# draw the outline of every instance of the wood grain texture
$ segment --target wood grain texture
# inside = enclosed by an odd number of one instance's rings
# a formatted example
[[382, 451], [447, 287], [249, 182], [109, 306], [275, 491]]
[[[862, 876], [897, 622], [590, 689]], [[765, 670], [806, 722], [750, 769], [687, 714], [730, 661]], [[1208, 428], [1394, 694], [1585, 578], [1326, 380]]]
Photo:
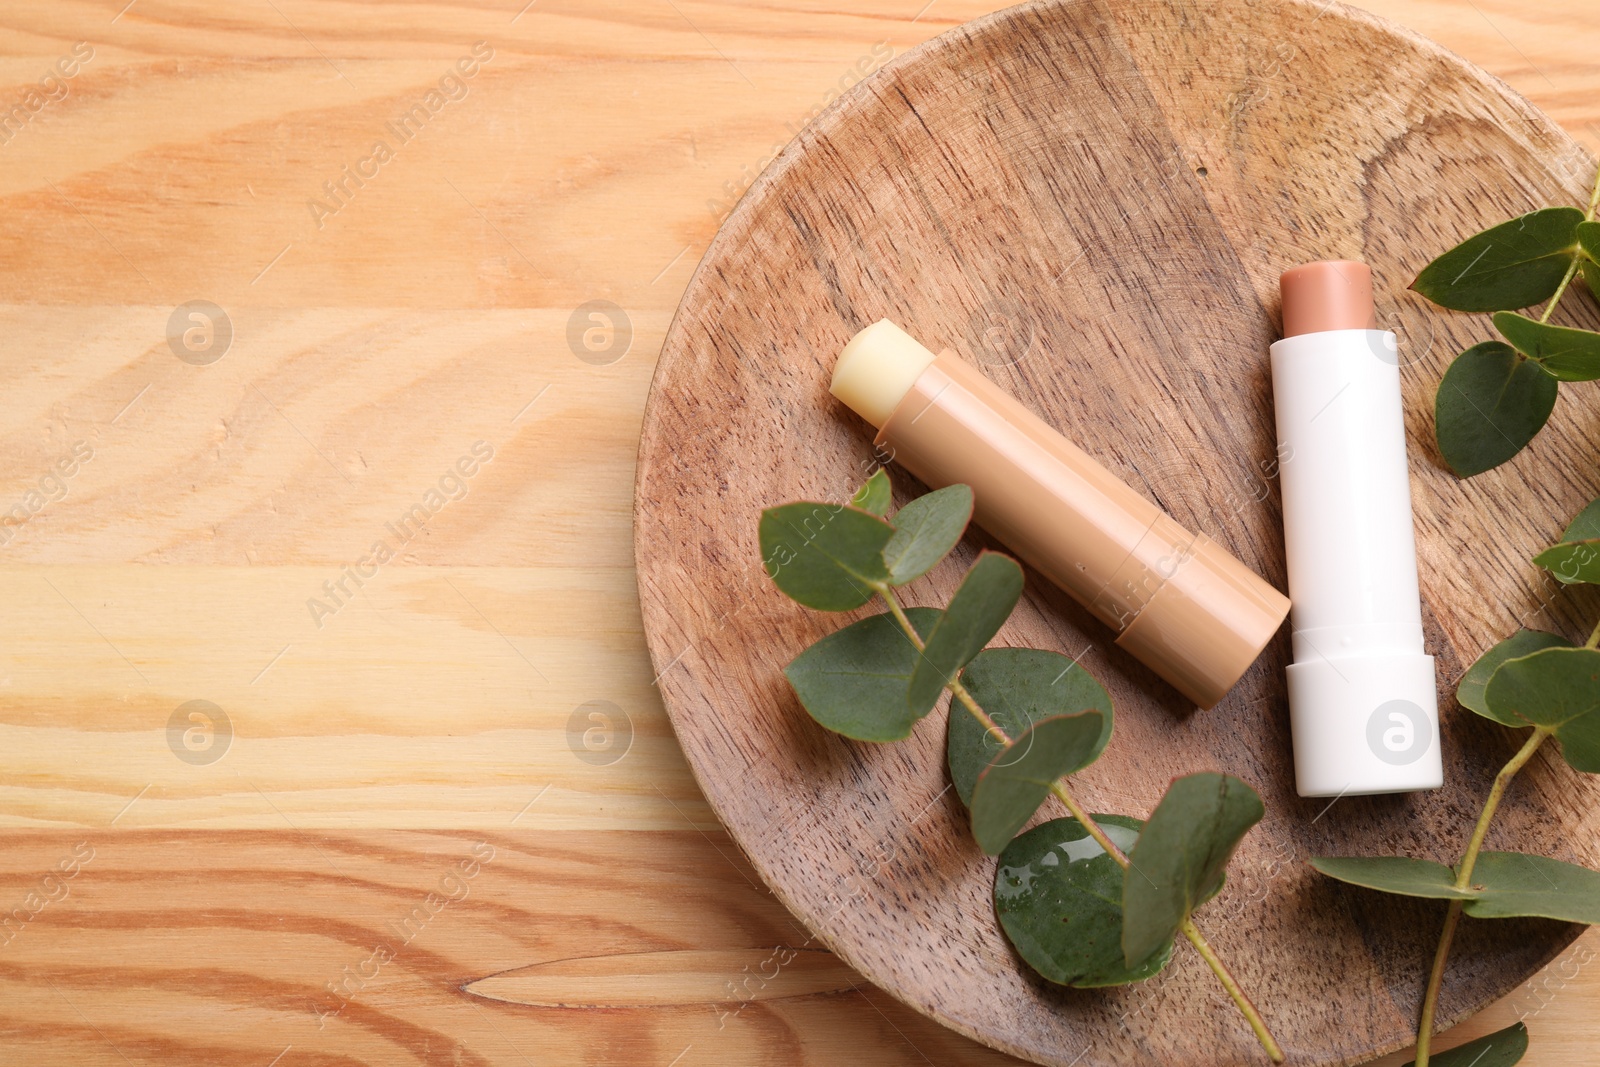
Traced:
[[[13, 834], [0, 860], [0, 889], [9, 905], [37, 892], [46, 903], [0, 936], [0, 1063], [269, 1064], [479, 1065], [545, 1063], [602, 1064], [779, 1062], [997, 1065], [1012, 1062], [924, 1019], [849, 973], [830, 976], [822, 993], [807, 987], [804, 971], [816, 945], [725, 843], [691, 832], [503, 831], [479, 834], [90, 831], [65, 846], [59, 835]], [[647, 990], [652, 970], [677, 957], [699, 973], [680, 1004], [653, 1003], [647, 996], [590, 1008], [518, 1004], [463, 991], [468, 983], [536, 961], [585, 961]], [[76, 858], [72, 875], [40, 875]], [[590, 983], [573, 981], [580, 1003]]]
[[[818, 944], [765, 894], [700, 797], [651, 682], [634, 581], [630, 509], [639, 427], [655, 356], [688, 277], [736, 198], [793, 135], [887, 46], [895, 53], [1002, 5], [991, 0], [754, 4], [692, 0], [489, 0], [471, 5], [301, 0], [12, 0], [0, 15], [0, 94], [14, 102], [80, 40], [95, 56], [0, 149], [0, 321], [10, 357], [0, 364], [0, 513], [18, 503], [76, 440], [96, 456], [0, 548], [0, 808], [0, 913], [32, 916], [0, 949], [0, 1064], [496, 1064], [1009, 1063], [862, 983], [863, 992], [728, 1005], [549, 1009], [497, 1004], [459, 992], [470, 981], [563, 959], [594, 960], [621, 976], [639, 955], [714, 950], [746, 991], [775, 951]], [[1600, 147], [1591, 12], [1580, 0], [1374, 0], [1368, 4], [1505, 77], [1592, 149]], [[480, 438], [497, 450], [470, 488], [320, 629], [305, 606]], [[1580, 944], [1493, 1011], [1536, 1011], [1533, 1064], [1582, 1062], [1600, 993]], [[468, 86], [319, 229], [307, 205], [481, 39], [496, 51]], [[471, 886], [319, 1029], [314, 999], [359, 966], [480, 840], [500, 850]], [[230, 354], [206, 368], [177, 361], [166, 336], [173, 308], [195, 298], [220, 304], [236, 328]], [[579, 361], [566, 340], [572, 310], [590, 299], [612, 299], [631, 316], [632, 347], [609, 367]], [[190, 699], [218, 704], [236, 729], [225, 759], [184, 764], [166, 746], [167, 718]], [[632, 746], [579, 759], [589, 701], [613, 703]], [[64, 895], [42, 880], [82, 841], [96, 850]]]
[[[706, 254], [667, 337], [642, 431], [636, 533], [646, 629], [678, 736], [712, 805], [777, 893], [842, 956], [899, 998], [994, 1046], [1049, 1065], [1246, 1062], [1254, 1042], [1193, 953], [1146, 986], [1083, 993], [1050, 986], [1021, 968], [990, 917], [993, 866], [969, 839], [963, 807], [947, 793], [942, 716], [930, 717], [904, 745], [853, 744], [812, 724], [781, 677], [782, 665], [839, 622], [792, 606], [762, 575], [753, 517], [761, 507], [793, 499], [844, 501], [873, 465], [870, 430], [826, 394], [834, 356], [858, 329], [888, 316], [932, 345], [955, 347], [1191, 529], [1207, 533], [1281, 588], [1284, 584], [1266, 348], [1277, 335], [1276, 278], [1287, 266], [1322, 258], [1365, 259], [1376, 271], [1381, 319], [1401, 332], [1428, 645], [1440, 665], [1442, 708], [1453, 709], [1453, 681], [1486, 644], [1544, 606], [1575, 637], [1588, 628], [1574, 601], [1539, 601], [1529, 558], [1593, 495], [1595, 396], [1571, 395], [1540, 445], [1493, 474], [1462, 484], [1436, 458], [1428, 415], [1439, 371], [1486, 327], [1409, 297], [1404, 286], [1438, 251], [1493, 222], [1549, 203], [1586, 203], [1594, 161], [1527, 102], [1429, 42], [1355, 11], [1313, 3], [1068, 2], [1030, 4], [974, 23], [891, 66], [806, 130], [755, 186]], [[1073, 655], [1108, 686], [1119, 712], [1117, 743], [1075, 782], [1089, 810], [1145, 816], [1173, 776], [1224, 767], [1258, 786], [1270, 813], [1240, 850], [1241, 873], [1205, 925], [1273, 1022], [1292, 1063], [1339, 1064], [1394, 1050], [1410, 1037], [1437, 910], [1321, 880], [1303, 861], [1315, 854], [1412, 853], [1444, 860], [1471, 829], [1474, 791], [1506, 759], [1515, 741], [1468, 713], [1447, 714], [1447, 791], [1327, 802], [1294, 796], [1283, 680], [1287, 635], [1274, 643], [1221, 705], [1201, 714], [1115, 646], [1084, 609], [1033, 575], [1025, 602], [996, 640]], [[1457, 954], [1441, 1017], [1456, 1019], [1499, 996], [1562, 951], [1577, 928], [1527, 921], [1473, 925]], [[1548, 759], [1525, 783], [1497, 830], [1529, 849], [1594, 865], [1597, 787]], [[911, 590], [911, 603], [943, 604], [985, 538], [981, 533]], [[1567, 313], [1593, 329], [1600, 315], [1582, 303]]]

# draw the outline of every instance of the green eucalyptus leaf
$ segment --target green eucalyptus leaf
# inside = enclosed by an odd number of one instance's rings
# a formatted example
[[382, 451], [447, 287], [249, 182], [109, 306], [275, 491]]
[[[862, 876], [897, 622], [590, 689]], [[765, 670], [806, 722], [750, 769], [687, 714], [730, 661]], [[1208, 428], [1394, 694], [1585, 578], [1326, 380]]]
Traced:
[[[822, 726], [856, 740], [883, 742], [905, 739], [920, 716], [912, 713], [904, 696], [920, 653], [890, 614], [880, 614], [854, 623], [818, 641], [788, 664], [784, 672], [808, 713]], [[934, 629], [941, 614], [938, 609], [912, 608], [905, 611], [914, 629], [924, 637]]]
[[[1092, 755], [1097, 759], [1111, 738], [1113, 721], [1111, 697], [1086, 669], [1064, 655], [1046, 650], [1018, 648], [995, 648], [983, 650], [963, 671], [960, 679], [975, 701], [1010, 738], [1018, 737], [1036, 723], [1047, 718], [1092, 709], [1102, 713], [1102, 732]], [[948, 721], [947, 760], [954, 788], [964, 804], [970, 805], [979, 775], [1003, 745], [971, 715], [954, 705]]]
[[1582, 265], [1582, 273], [1591, 293], [1596, 299], [1600, 299], [1600, 222], [1589, 221], [1583, 223], [1578, 227], [1577, 234], [1580, 246], [1586, 258]]
[[1483, 697], [1498, 720], [1506, 721], [1514, 717], [1532, 725], [1555, 729], [1600, 710], [1600, 651], [1590, 648], [1542, 648], [1500, 664], [1483, 690]]
[[[1123, 871], [1075, 818], [1062, 818], [1037, 826], [1010, 842], [999, 857], [993, 897], [1001, 928], [1026, 963], [1049, 981], [1080, 988], [1111, 986], [1144, 980], [1162, 971], [1170, 958], [1174, 942], [1168, 938], [1134, 966], [1125, 965], [1121, 944]], [[1126, 854], [1136, 845], [1141, 822], [1125, 816], [1097, 814], [1090, 816], [1106, 836]]]
[[1508, 660], [1525, 656], [1545, 648], [1556, 647], [1570, 647], [1570, 642], [1560, 636], [1542, 631], [1522, 629], [1485, 652], [1465, 673], [1459, 682], [1456, 696], [1461, 705], [1478, 714], [1515, 728], [1525, 728], [1529, 723], [1513, 717], [1503, 718], [1494, 714], [1483, 694], [1489, 679], [1500, 666]]
[[1552, 731], [1561, 744], [1562, 755], [1573, 768], [1588, 773], [1600, 773], [1600, 652], [1589, 648], [1552, 647], [1504, 662], [1490, 677], [1484, 695], [1496, 718], [1514, 717]]
[[987, 854], [998, 855], [1045, 801], [1055, 780], [1091, 764], [1099, 753], [1105, 720], [1098, 710], [1085, 710], [1073, 714], [1050, 717], [1034, 724], [994, 756], [980, 776], [971, 799], [971, 824], [975, 839]]
[[1226, 866], [1241, 839], [1265, 814], [1257, 791], [1235, 776], [1209, 772], [1181, 777], [1172, 783], [1146, 824], [1130, 857], [1123, 888], [1124, 918], [1122, 945], [1127, 964], [1147, 958], [1161, 943], [1172, 937], [1197, 906], [1215, 895], [1223, 885]]
[[972, 566], [948, 604], [941, 619], [928, 639], [911, 680], [907, 698], [914, 714], [920, 717], [932, 709], [942, 691], [963, 667], [976, 656], [1001, 628], [1020, 597], [1024, 581], [1021, 567], [1012, 558], [985, 550]]
[[1581, 772], [1595, 774], [1600, 773], [1600, 715], [1590, 715], [1562, 725], [1556, 732], [1556, 738], [1560, 742], [1562, 756], [1570, 766]]
[[1587, 259], [1586, 268], [1600, 262], [1600, 222], [1592, 221], [1585, 221], [1577, 227], [1576, 235], [1581, 249]]
[[1600, 874], [1583, 867], [1545, 857], [1518, 853], [1485, 851], [1480, 854], [1473, 869], [1472, 887], [1476, 892], [1463, 909], [1466, 914], [1480, 918], [1517, 917], [1537, 917], [1588, 924], [1600, 923]]
[[1564, 532], [1560, 542], [1534, 557], [1534, 563], [1549, 570], [1562, 584], [1585, 583], [1600, 584], [1600, 498], [1585, 507], [1574, 519]]
[[850, 502], [851, 506], [880, 517], [886, 516], [892, 501], [892, 486], [889, 476], [883, 468], [879, 468], [856, 492]]
[[1560, 381], [1588, 381], [1600, 378], [1600, 333], [1543, 323], [1513, 312], [1505, 311], [1492, 316], [1496, 327], [1514, 348], [1539, 364], [1549, 374]]
[[[1523, 1023], [1519, 1022], [1509, 1027], [1446, 1051], [1433, 1053], [1429, 1057], [1430, 1067], [1512, 1067], [1520, 1061], [1527, 1051], [1529, 1042], [1527, 1030]], [[1415, 1067], [1415, 1061], [1410, 1061], [1404, 1067]]]
[[1494, 672], [1486, 686], [1485, 697], [1495, 715], [1504, 721], [1513, 716], [1531, 724], [1553, 729], [1600, 710], [1600, 651], [1585, 648], [1551, 647], [1506, 661]]
[[1455, 873], [1451, 868], [1436, 862], [1398, 856], [1378, 857], [1316, 857], [1311, 860], [1312, 866], [1321, 873], [1340, 881], [1390, 894], [1439, 899], [1472, 899], [1474, 892], [1454, 888]]
[[828, 611], [847, 611], [867, 603], [874, 594], [873, 584], [886, 582], [889, 576], [882, 553], [895, 530], [880, 518], [851, 507], [816, 502], [798, 502], [764, 510], [759, 523], [759, 539], [764, 565], [769, 576], [788, 597], [805, 606]]
[[910, 502], [894, 516], [895, 533], [882, 553], [890, 574], [890, 585], [904, 585], [926, 573], [949, 553], [960, 540], [972, 516], [974, 501], [972, 490], [966, 485], [956, 484], [923, 495]]
[[1577, 230], [1585, 215], [1575, 208], [1563, 207], [1535, 211], [1475, 235], [1427, 265], [1410, 287], [1439, 306], [1460, 311], [1485, 312], [1528, 307], [1545, 301], [1557, 291], [1577, 251]]
[[1310, 861], [1317, 870], [1340, 881], [1390, 894], [1436, 899], [1462, 900], [1464, 913], [1480, 918], [1539, 917], [1591, 924], [1600, 923], [1600, 874], [1579, 866], [1544, 857], [1515, 853], [1485, 851], [1479, 854], [1473, 870], [1471, 885], [1466, 889], [1455, 888], [1456, 872], [1443, 864], [1406, 857], [1318, 857]]
[[1557, 580], [1564, 584], [1600, 584], [1600, 540], [1592, 539], [1574, 542], [1565, 542], [1552, 546], [1533, 558], [1532, 562], [1550, 571]]
[[1520, 452], [1544, 426], [1554, 406], [1559, 386], [1555, 378], [1502, 342], [1489, 341], [1467, 349], [1452, 364], [1441, 381], [1436, 398], [1436, 436], [1443, 459], [1459, 477], [1470, 477], [1502, 464]]
[[1565, 542], [1600, 539], [1600, 499], [1596, 499], [1588, 504], [1577, 514], [1563, 533], [1561, 540]]

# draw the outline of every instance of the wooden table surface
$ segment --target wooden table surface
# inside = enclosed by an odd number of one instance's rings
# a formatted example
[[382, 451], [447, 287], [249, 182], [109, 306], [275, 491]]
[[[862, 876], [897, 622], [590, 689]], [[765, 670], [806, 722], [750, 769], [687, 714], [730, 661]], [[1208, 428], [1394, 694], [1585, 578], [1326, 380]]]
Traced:
[[[758, 883], [699, 795], [666, 723], [641, 635], [631, 547], [631, 491], [641, 413], [657, 349], [681, 291], [722, 216], [775, 152], [845, 86], [928, 37], [1001, 5], [970, 0], [735, 5], [694, 0], [486, 0], [476, 5], [237, 0], [10, 0], [0, 18], [5, 91], [18, 106], [0, 118], [0, 326], [11, 354], [0, 369], [0, 593], [11, 607], [0, 630], [0, 1064], [997, 1064], [1014, 1062], [928, 1022], [836, 964]], [[1366, 4], [1486, 66], [1600, 152], [1599, 35], [1589, 0], [1374, 0]], [[1596, 935], [1460, 1031], [1474, 1033], [1528, 1016], [1536, 1066], [1575, 1062], [1600, 1035]]]

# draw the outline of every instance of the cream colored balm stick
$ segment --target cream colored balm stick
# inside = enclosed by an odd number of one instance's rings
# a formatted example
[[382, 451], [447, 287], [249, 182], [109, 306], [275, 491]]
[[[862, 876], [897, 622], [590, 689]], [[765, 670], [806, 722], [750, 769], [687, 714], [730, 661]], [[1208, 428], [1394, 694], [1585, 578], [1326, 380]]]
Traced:
[[974, 490], [977, 522], [1020, 557], [1074, 597], [1117, 634], [1116, 642], [1203, 709], [1215, 705], [1253, 662], [1287, 615], [1290, 601], [1206, 536], [1190, 533], [954, 353], [935, 354], [886, 319], [860, 332], [841, 352], [832, 380], [831, 393], [879, 430], [876, 440], [896, 461], [933, 488], [964, 482]]
[[1376, 328], [1370, 269], [1357, 261], [1325, 261], [1299, 267], [1281, 276], [1285, 338], [1271, 347], [1289, 587], [1292, 598], [1292, 664], [1286, 669], [1298, 793], [1307, 798], [1434, 789], [1442, 784], [1434, 662], [1424, 651], [1396, 337]]

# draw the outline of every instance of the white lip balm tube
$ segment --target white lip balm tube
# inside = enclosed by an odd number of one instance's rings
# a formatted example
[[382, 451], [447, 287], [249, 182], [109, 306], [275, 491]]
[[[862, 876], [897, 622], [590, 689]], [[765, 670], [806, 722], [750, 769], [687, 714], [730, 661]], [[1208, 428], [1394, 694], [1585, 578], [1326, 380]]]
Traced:
[[1286, 668], [1297, 790], [1305, 798], [1437, 789], [1442, 783], [1434, 662], [1424, 651], [1396, 337], [1376, 328], [1370, 269], [1357, 261], [1325, 261], [1297, 267], [1281, 276], [1285, 338], [1270, 347], [1281, 469], [1281, 485], [1291, 610], [1293, 664]]

